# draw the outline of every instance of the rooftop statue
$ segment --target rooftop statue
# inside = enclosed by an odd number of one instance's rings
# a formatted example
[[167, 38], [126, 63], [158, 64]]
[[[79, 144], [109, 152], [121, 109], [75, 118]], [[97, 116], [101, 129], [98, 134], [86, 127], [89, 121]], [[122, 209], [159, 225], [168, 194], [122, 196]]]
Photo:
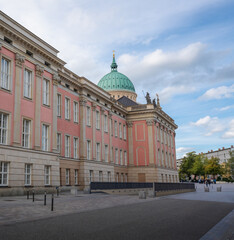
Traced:
[[153, 105], [155, 109], [157, 107], [156, 103], [156, 99], [154, 97], [153, 101]]
[[147, 104], [151, 104], [151, 99], [149, 93], [147, 92], [145, 97], [147, 102]]

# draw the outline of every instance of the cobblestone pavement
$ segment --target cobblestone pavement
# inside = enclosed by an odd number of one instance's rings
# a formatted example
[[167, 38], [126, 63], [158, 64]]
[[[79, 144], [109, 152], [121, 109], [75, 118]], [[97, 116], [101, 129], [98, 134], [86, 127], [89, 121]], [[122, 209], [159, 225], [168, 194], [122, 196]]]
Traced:
[[78, 193], [78, 195], [64, 194], [54, 198], [54, 211], [51, 211], [51, 194], [47, 194], [47, 204], [48, 205], [44, 206], [44, 195], [36, 195], [34, 203], [32, 200], [32, 195], [28, 201], [26, 196], [4, 197], [0, 197], [0, 225], [9, 224], [18, 222], [48, 218], [56, 216], [82, 212], [112, 207], [131, 204], [138, 203], [155, 200], [151, 198], [145, 199], [139, 199], [139, 197], [135, 195], [111, 195], [99, 193], [95, 193], [89, 194]]

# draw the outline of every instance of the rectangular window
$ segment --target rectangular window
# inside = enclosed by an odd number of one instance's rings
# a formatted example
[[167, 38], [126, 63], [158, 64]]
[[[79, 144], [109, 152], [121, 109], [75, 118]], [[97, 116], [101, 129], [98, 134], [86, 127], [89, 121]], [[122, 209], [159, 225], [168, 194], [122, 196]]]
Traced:
[[124, 164], [127, 165], [127, 153], [128, 152], [124, 151]]
[[125, 182], [128, 182], [128, 174], [126, 172], [125, 177]]
[[104, 115], [104, 131], [107, 132], [108, 132], [108, 120], [107, 115]]
[[89, 140], [87, 140], [87, 159], [90, 160], [91, 158], [91, 141]]
[[170, 146], [170, 133], [168, 133], [167, 136], [168, 145]]
[[111, 123], [110, 121], [111, 127], [111, 136], [113, 136], [113, 120], [111, 118]]
[[126, 125], [123, 125], [123, 128], [124, 140], [126, 140]]
[[159, 127], [157, 125], [157, 141], [159, 141]]
[[96, 129], [100, 129], [100, 112], [98, 111], [96, 111]]
[[26, 69], [24, 71], [24, 97], [31, 98], [32, 96], [31, 92], [32, 90], [31, 91], [32, 87], [31, 89], [32, 83], [32, 72]]
[[69, 120], [70, 118], [70, 99], [65, 97], [65, 119]]
[[77, 160], [78, 156], [78, 138], [74, 138], [73, 141], [73, 149], [74, 153], [72, 154], [74, 154], [74, 158], [76, 158]]
[[100, 161], [100, 143], [96, 143], [96, 160], [99, 161]]
[[23, 125], [22, 140], [22, 146], [26, 148], [29, 148], [30, 146], [30, 122], [32, 121], [24, 119], [23, 121]]
[[42, 127], [42, 150], [44, 151], [48, 151], [48, 146], [49, 142], [48, 140], [49, 126], [43, 124]]
[[49, 102], [50, 92], [50, 81], [45, 79], [43, 79], [43, 103], [44, 105], [48, 105], [49, 107], [50, 100]]
[[99, 182], [103, 182], [103, 172], [101, 171], [99, 171]]
[[89, 173], [89, 179], [90, 183], [93, 182], [93, 170], [90, 170]]
[[32, 165], [30, 164], [25, 164], [25, 185], [31, 185], [31, 173]]
[[46, 185], [50, 185], [50, 176], [51, 166], [45, 166], [44, 173], [45, 180], [44, 178], [45, 182], [44, 180], [45, 184]]
[[115, 133], [115, 137], [119, 136], [117, 134], [117, 121], [114, 122]]
[[74, 122], [78, 123], [79, 115], [78, 107], [78, 103], [77, 102], [73, 102], [73, 116]]
[[9, 90], [10, 90], [10, 61], [9, 61], [4, 58], [2, 58], [1, 63], [1, 80], [0, 84], [1, 88], [3, 88]]
[[65, 157], [70, 157], [70, 136], [65, 135]]
[[115, 163], [118, 164], [119, 164], [118, 155], [118, 149], [116, 147], [115, 152]]
[[78, 169], [75, 169], [74, 175], [75, 179], [75, 185], [78, 185]]
[[108, 145], [105, 145], [105, 162], [108, 162]]
[[120, 122], [119, 125], [119, 136], [122, 140], [122, 126]]
[[91, 111], [89, 106], [87, 106], [87, 116], [86, 114], [87, 120], [87, 125], [90, 126], [91, 126]]
[[160, 133], [161, 143], [163, 143], [163, 131], [160, 127]]
[[8, 175], [9, 163], [7, 162], [0, 162], [0, 186], [7, 186], [8, 184]]
[[8, 120], [8, 115], [6, 114], [0, 113], [0, 144], [7, 144], [7, 136]]
[[108, 174], [108, 182], [111, 182], [111, 172], [108, 172], [107, 176]]
[[125, 174], [121, 173], [121, 182], [124, 182], [124, 175]]
[[57, 116], [61, 117], [61, 95], [59, 94], [57, 94]]
[[123, 159], [122, 150], [120, 150], [120, 165], [123, 165]]
[[116, 173], [116, 182], [119, 182], [119, 173]]
[[59, 133], [57, 133], [57, 150], [60, 154], [61, 152], [61, 134]]
[[66, 185], [69, 185], [70, 183], [70, 169], [66, 169], [65, 175], [65, 179]]
[[165, 130], [164, 133], [164, 141], [167, 146], [167, 139], [166, 134], [167, 134]]

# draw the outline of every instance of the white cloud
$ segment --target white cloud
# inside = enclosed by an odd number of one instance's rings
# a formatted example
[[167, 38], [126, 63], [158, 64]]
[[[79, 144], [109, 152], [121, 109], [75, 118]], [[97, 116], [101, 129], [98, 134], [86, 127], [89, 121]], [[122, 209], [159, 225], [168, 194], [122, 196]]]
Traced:
[[230, 98], [234, 97], [234, 84], [230, 86], [221, 86], [216, 88], [212, 88], [206, 91], [199, 99], [204, 100], [220, 99], [225, 98]]
[[229, 124], [228, 129], [223, 135], [222, 137], [227, 139], [232, 138], [234, 139], [234, 119], [232, 120], [231, 120]]
[[234, 107], [234, 105], [228, 105], [230, 106], [226, 106], [221, 108], [216, 108], [216, 110], [221, 111], [226, 111], [230, 109], [233, 109]]
[[193, 148], [189, 147], [180, 147], [176, 149], [177, 160], [178, 159], [183, 157], [187, 154], [186, 153], [193, 151]]
[[210, 136], [216, 133], [224, 131], [225, 127], [225, 126], [222, 122], [218, 117], [214, 117], [212, 118], [209, 116], [205, 116], [207, 117], [201, 118], [197, 121], [192, 123], [192, 125], [198, 127], [202, 127], [205, 131], [204, 136]]

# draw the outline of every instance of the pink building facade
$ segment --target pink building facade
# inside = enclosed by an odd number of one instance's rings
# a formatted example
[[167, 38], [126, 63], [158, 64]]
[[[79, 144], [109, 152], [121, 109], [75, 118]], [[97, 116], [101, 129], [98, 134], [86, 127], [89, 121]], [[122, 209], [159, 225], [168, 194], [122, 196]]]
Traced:
[[0, 86], [0, 195], [23, 194], [27, 189], [48, 190], [58, 186], [66, 188], [76, 187], [83, 190], [92, 181], [139, 182], [178, 182], [178, 174], [176, 169], [175, 134], [176, 124], [160, 107], [153, 104], [139, 104], [135, 106], [127, 106], [114, 99], [112, 95], [85, 78], [77, 75], [65, 67], [65, 62], [57, 57], [58, 51], [0, 11], [0, 69], [1, 73]]

